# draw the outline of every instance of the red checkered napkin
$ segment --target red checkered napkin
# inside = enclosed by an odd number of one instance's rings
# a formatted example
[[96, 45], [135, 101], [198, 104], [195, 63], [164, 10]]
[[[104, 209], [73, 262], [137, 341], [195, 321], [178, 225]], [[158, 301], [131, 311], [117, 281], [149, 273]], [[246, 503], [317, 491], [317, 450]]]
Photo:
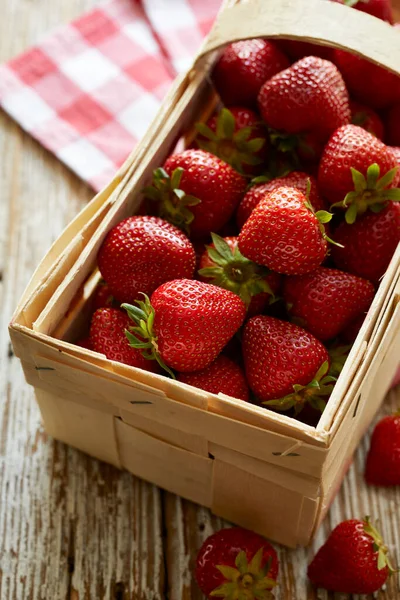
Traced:
[[146, 130], [174, 76], [177, 68], [185, 66], [209, 28], [218, 9], [220, 0], [146, 0], [142, 3], [134, 0], [112, 0], [56, 31], [35, 47], [0, 67], [0, 106], [28, 132], [96, 190], [101, 189], [112, 177]]

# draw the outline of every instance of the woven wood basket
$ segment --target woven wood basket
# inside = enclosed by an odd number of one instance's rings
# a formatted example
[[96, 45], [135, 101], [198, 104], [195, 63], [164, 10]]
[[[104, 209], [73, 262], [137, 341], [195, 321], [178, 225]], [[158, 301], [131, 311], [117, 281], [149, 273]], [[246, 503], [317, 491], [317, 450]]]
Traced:
[[84, 209], [57, 240], [36, 271], [12, 318], [10, 333], [16, 355], [20, 358], [28, 384], [33, 385], [47, 431], [54, 437], [210, 509], [215, 513], [288, 546], [307, 545], [326, 513], [352, 459], [353, 453], [384, 397], [400, 358], [400, 245], [397, 249], [319, 424], [315, 429], [288, 417], [220, 394], [216, 396], [160, 376], [107, 360], [104, 356], [75, 346], [72, 342], [83, 335], [90, 315], [91, 298], [99, 278], [96, 263], [96, 254], [109, 228], [134, 212], [140, 201], [140, 191], [151, 178], [152, 170], [163, 162], [180, 138], [190, 139], [192, 123], [208, 115], [216, 102], [208, 74], [218, 55], [218, 49], [231, 41], [255, 37], [299, 39], [350, 50], [400, 75], [400, 34], [388, 25], [372, 17], [336, 3], [307, 0], [250, 0], [237, 3], [227, 1], [212, 31], [195, 60], [193, 67], [176, 81], [144, 139], [109, 186]]

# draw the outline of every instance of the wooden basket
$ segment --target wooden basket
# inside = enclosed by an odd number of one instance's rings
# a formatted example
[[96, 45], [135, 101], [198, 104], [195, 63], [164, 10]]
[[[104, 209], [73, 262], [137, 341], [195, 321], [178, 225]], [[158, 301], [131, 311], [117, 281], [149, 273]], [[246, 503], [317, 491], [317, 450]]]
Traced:
[[81, 335], [89, 319], [91, 298], [100, 274], [95, 269], [97, 251], [108, 230], [122, 219], [134, 212], [140, 201], [140, 190], [194, 121], [208, 113], [215, 99], [208, 75], [220, 47], [237, 39], [256, 37], [286, 38], [323, 43], [334, 47], [349, 49], [400, 75], [400, 34], [388, 25], [368, 15], [334, 3], [311, 0], [252, 0], [236, 3], [228, 1], [190, 70], [177, 80], [141, 145], [130, 157], [112, 184], [85, 208], [59, 238], [36, 271], [11, 321], [10, 332], [16, 355], [20, 358], [27, 382], [34, 386], [46, 429], [54, 437], [188, 499], [211, 508], [214, 513], [289, 546], [308, 544], [340, 485], [358, 443], [382, 401], [398, 363], [400, 354], [400, 246], [395, 253], [321, 420], [315, 429], [286, 416], [224, 396], [210, 394], [183, 384], [109, 360], [98, 354], [71, 344]]

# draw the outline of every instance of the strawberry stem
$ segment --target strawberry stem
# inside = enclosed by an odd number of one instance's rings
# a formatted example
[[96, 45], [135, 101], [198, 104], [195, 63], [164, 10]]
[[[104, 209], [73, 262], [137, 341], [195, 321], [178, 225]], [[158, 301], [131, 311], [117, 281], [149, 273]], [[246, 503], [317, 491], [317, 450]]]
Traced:
[[383, 539], [380, 533], [373, 525], [370, 520], [370, 516], [366, 516], [364, 520], [364, 531], [372, 538], [374, 551], [378, 552], [377, 562], [378, 570], [381, 570], [387, 567], [390, 575], [398, 571], [393, 568], [391, 564], [390, 560], [388, 556], [388, 547], [384, 544]]
[[150, 300], [146, 294], [142, 294], [144, 297], [144, 301], [136, 301], [137, 306], [129, 304], [122, 304], [121, 308], [127, 311], [129, 317], [136, 325], [124, 331], [131, 347], [141, 350], [143, 357], [148, 360], [156, 360], [160, 367], [168, 373], [172, 379], [176, 379], [175, 375], [171, 369], [165, 364], [161, 357], [158, 349], [157, 340], [153, 327], [155, 316], [155, 311], [151, 304]]
[[233, 250], [223, 238], [213, 232], [211, 235], [213, 244], [207, 247], [208, 256], [213, 262], [215, 266], [203, 268], [199, 270], [199, 274], [203, 277], [210, 279], [210, 283], [228, 290], [240, 296], [247, 306], [250, 304], [252, 297], [262, 292], [270, 294], [272, 300], [274, 298], [274, 294], [265, 278], [271, 272], [264, 267], [258, 265], [243, 256], [237, 246]]

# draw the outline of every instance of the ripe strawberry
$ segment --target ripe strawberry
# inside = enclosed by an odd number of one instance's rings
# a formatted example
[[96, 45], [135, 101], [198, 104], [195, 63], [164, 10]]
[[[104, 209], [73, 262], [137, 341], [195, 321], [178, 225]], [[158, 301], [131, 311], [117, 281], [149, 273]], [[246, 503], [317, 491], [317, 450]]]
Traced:
[[257, 95], [264, 82], [280, 71], [288, 67], [289, 62], [285, 55], [279, 50], [277, 45], [273, 42], [262, 39], [251, 39], [233, 43], [225, 48], [213, 71], [212, 78], [215, 86], [224, 104], [229, 105], [247, 105], [252, 106], [256, 105]]
[[358, 10], [368, 13], [380, 19], [388, 22], [392, 24], [394, 22], [392, 9], [391, 0], [344, 0], [344, 4], [353, 7]]
[[252, 316], [262, 312], [279, 288], [281, 276], [268, 270], [264, 267], [259, 266], [243, 256], [238, 249], [238, 237], [232, 237], [222, 238], [215, 234], [211, 234], [213, 242], [207, 249], [201, 257], [199, 274], [202, 280], [229, 290], [239, 295], [248, 308], [248, 315]]
[[249, 391], [244, 374], [240, 366], [226, 356], [220, 355], [209, 366], [202, 370], [190, 373], [178, 373], [177, 380], [209, 392], [215, 394], [222, 393], [241, 400], [249, 401]]
[[299, 326], [267, 316], [256, 316], [247, 321], [243, 334], [243, 355], [247, 380], [251, 388], [261, 402], [278, 410], [288, 410], [293, 407], [296, 415], [301, 411], [305, 403], [309, 402], [313, 408], [323, 411], [326, 404], [322, 397], [330, 394], [333, 388], [334, 378], [327, 375], [329, 367], [329, 357], [327, 351], [320, 341]]
[[386, 141], [389, 145], [394, 146], [400, 146], [400, 102], [391, 108], [388, 112], [386, 118]]
[[381, 109], [386, 108], [400, 101], [400, 78], [396, 75], [360, 57], [341, 50], [334, 50], [332, 59], [340, 71], [344, 79], [351, 94], [359, 101], [375, 109]]
[[233, 598], [249, 600], [266, 600], [274, 598], [269, 591], [275, 587], [279, 569], [279, 563], [277, 555], [272, 545], [259, 535], [250, 531], [236, 527], [221, 530], [208, 537], [203, 544], [197, 556], [195, 578], [201, 590], [209, 599], [217, 597], [228, 599]]
[[159, 216], [190, 232], [192, 236], [198, 239], [222, 228], [229, 220], [245, 191], [247, 181], [229, 165], [217, 157], [205, 151], [191, 149], [169, 157], [164, 165], [164, 169], [156, 169], [154, 173], [154, 186], [145, 188], [144, 193], [156, 203]]
[[149, 216], [133, 216], [126, 219], [118, 224], [109, 232], [102, 245], [98, 254], [98, 264], [100, 271], [112, 294], [118, 302], [134, 302], [140, 293], [150, 294], [160, 285], [164, 282], [173, 279], [192, 277], [195, 269], [195, 253], [192, 245], [184, 233], [163, 219]]
[[246, 312], [245, 304], [236, 294], [213, 285], [193, 280], [182, 279], [170, 281], [160, 286], [152, 295], [151, 300], [146, 296], [144, 301], [136, 301], [137, 306], [123, 305], [130, 317], [138, 326], [131, 328], [132, 333], [128, 336], [132, 346], [143, 350], [145, 358], [154, 359], [173, 376], [171, 368], [183, 372], [199, 371], [212, 363], [243, 323]]
[[325, 543], [319, 550], [308, 568], [308, 576], [312, 583], [317, 587], [348, 594], [372, 594], [381, 588], [387, 580], [389, 574], [392, 570], [387, 555], [388, 551], [379, 533], [366, 517], [363, 521], [354, 519], [342, 522], [332, 532]]
[[352, 124], [356, 125], [361, 127], [371, 134], [382, 140], [384, 136], [384, 126], [382, 121], [378, 114], [374, 110], [369, 107], [355, 101], [351, 101], [350, 105], [352, 117]]
[[318, 182], [322, 194], [337, 206], [347, 209], [345, 215], [347, 223], [354, 223], [358, 215], [364, 213], [369, 209], [375, 212], [379, 211], [391, 200], [400, 199], [400, 190], [393, 189], [396, 183], [397, 164], [393, 152], [382, 142], [362, 128], [354, 125], [348, 125], [339, 129], [333, 134], [325, 148], [319, 167]]
[[197, 123], [196, 128], [199, 133], [196, 140], [199, 147], [222, 159], [240, 173], [251, 174], [258, 173], [261, 165], [267, 161], [267, 131], [261, 122], [261, 118], [252, 110], [245, 107], [230, 107], [221, 109], [219, 114], [211, 117], [207, 123]]
[[238, 245], [241, 252], [244, 256], [254, 262], [267, 267], [279, 273], [291, 275], [308, 273], [317, 268], [325, 258], [327, 251], [327, 238], [322, 223], [330, 220], [331, 214], [324, 211], [318, 211], [315, 215], [305, 196], [298, 189], [287, 187], [281, 187], [265, 195], [246, 222], [239, 236]]
[[360, 315], [365, 315], [374, 297], [374, 287], [369, 281], [335, 269], [320, 267], [311, 273], [305, 275], [285, 278], [283, 296], [287, 304], [289, 314], [294, 318], [294, 322], [305, 328], [321, 341], [325, 341], [333, 338], [340, 334], [352, 321]]
[[256, 184], [250, 188], [241, 201], [238, 207], [236, 217], [239, 229], [241, 229], [255, 208], [264, 197], [266, 193], [273, 191], [280, 187], [292, 187], [297, 189], [306, 196], [308, 189], [308, 184], [310, 183], [309, 201], [315, 212], [324, 209], [324, 205], [323, 200], [319, 194], [316, 181], [314, 177], [303, 172], [298, 171], [294, 171], [285, 176], [274, 179], [265, 183]]
[[130, 328], [131, 322], [128, 316], [122, 310], [107, 307], [98, 309], [93, 315], [90, 328], [90, 341], [93, 350], [103, 354], [109, 359], [149, 371], [158, 371], [157, 363], [148, 361], [143, 357], [140, 351], [130, 346], [125, 332]]
[[111, 292], [110, 287], [104, 280], [101, 280], [98, 285], [94, 293], [92, 301], [92, 308], [94, 313], [98, 308], [109, 307], [113, 306], [114, 302], [114, 298]]
[[353, 224], [341, 223], [335, 231], [335, 240], [345, 248], [334, 247], [332, 253], [335, 264], [338, 268], [370, 280], [377, 285], [385, 272], [400, 240], [400, 204], [391, 202], [379, 213], [368, 212]]
[[312, 137], [314, 146], [318, 149], [318, 141], [322, 145], [336, 129], [350, 122], [351, 116], [347, 91], [341, 75], [335, 66], [330, 62], [316, 57], [310, 56], [300, 60], [289, 68], [266, 81], [259, 93], [258, 100], [261, 115], [269, 127], [286, 134], [306, 134]]
[[372, 434], [371, 443], [366, 465], [365, 478], [367, 482], [372, 485], [383, 486], [396, 486], [400, 485], [400, 412], [385, 417], [378, 422]]

